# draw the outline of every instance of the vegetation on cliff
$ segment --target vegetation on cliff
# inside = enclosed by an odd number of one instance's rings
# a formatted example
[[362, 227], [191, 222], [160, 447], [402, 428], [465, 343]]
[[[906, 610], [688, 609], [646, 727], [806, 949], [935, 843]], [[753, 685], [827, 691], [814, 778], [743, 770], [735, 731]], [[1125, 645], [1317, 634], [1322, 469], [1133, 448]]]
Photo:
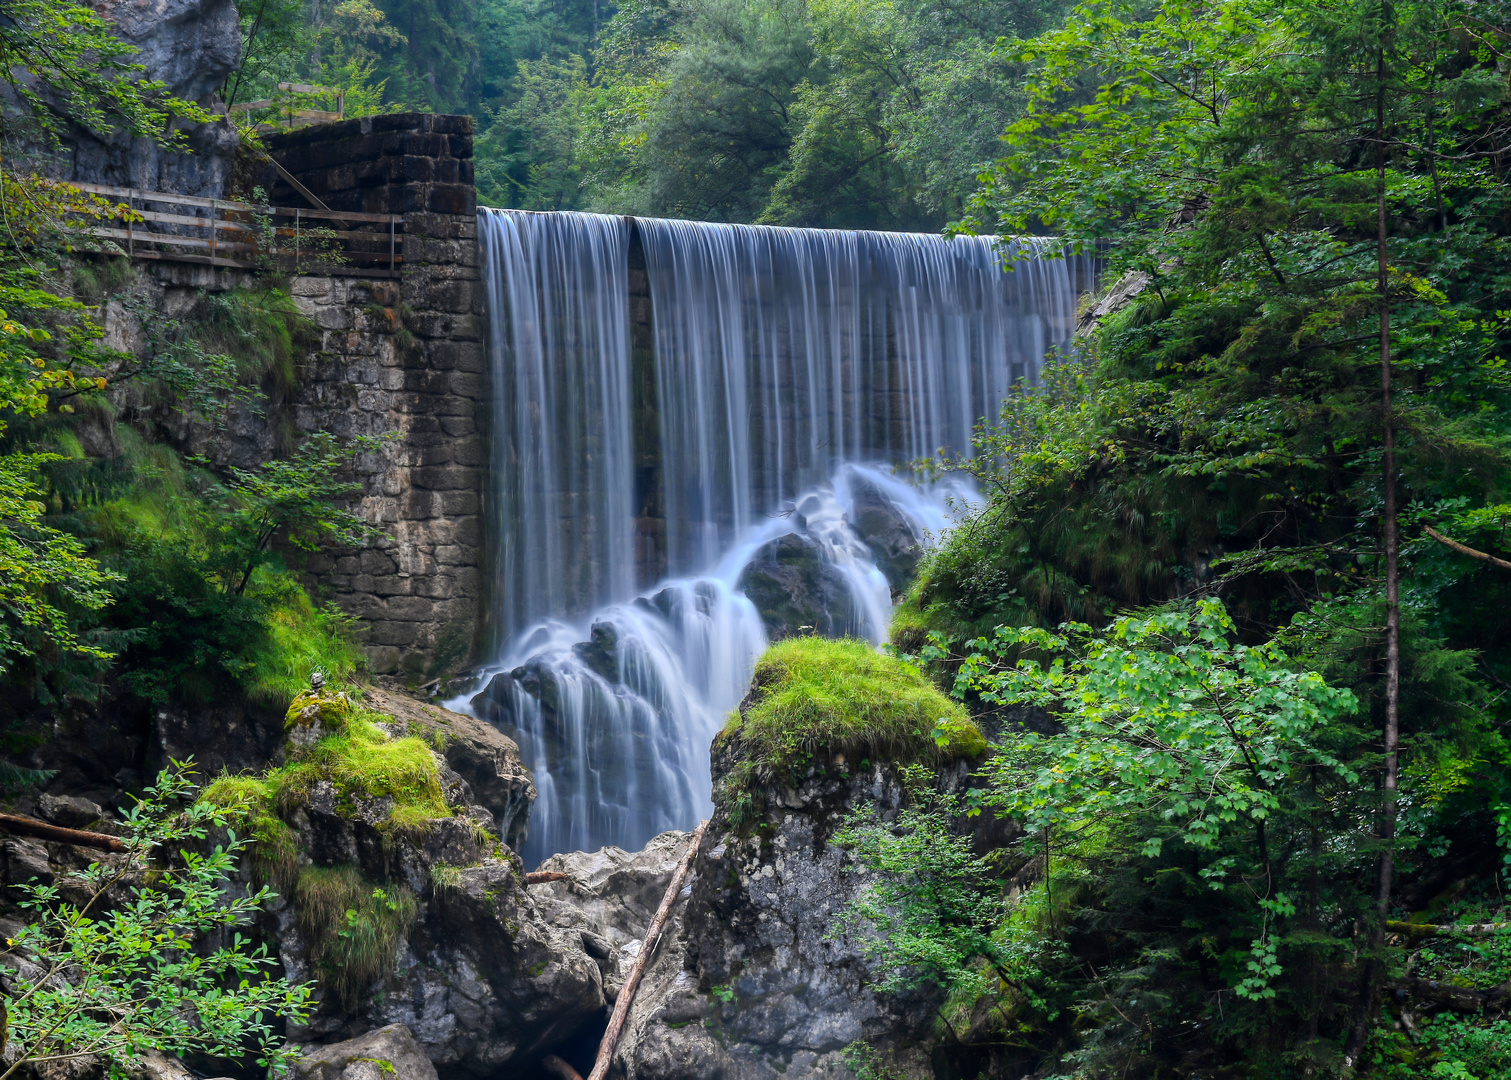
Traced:
[[[1510, 944], [1457, 927], [1502, 921], [1508, 788], [1506, 497], [1511, 484], [1511, 387], [1505, 379], [1507, 87], [1498, 59], [1509, 36], [1503, 11], [1451, 4], [1232, 2], [1213, 5], [1087, 3], [1060, 28], [1011, 49], [1028, 68], [1027, 105], [961, 228], [998, 222], [1104, 248], [1109, 280], [1132, 298], [1091, 325], [1082, 355], [1052, 370], [980, 433], [971, 469], [989, 500], [923, 567], [897, 641], [952, 685], [956, 698], [1008, 725], [977, 793], [962, 807], [917, 807], [938, 835], [957, 810], [1008, 817], [1024, 831], [982, 867], [957, 837], [957, 859], [864, 824], [854, 838], [907, 916], [892, 940], [939, 943], [953, 1029], [1004, 1074], [1499, 1076], [1511, 1063], [1503, 1006]], [[954, 881], [994, 895], [990, 917], [925, 902]], [[1442, 925], [1428, 948], [1401, 928], [1413, 921]]]
[[195, 787], [186, 764], [163, 771], [123, 818], [123, 852], [45, 884], [36, 881], [18, 886], [30, 922], [7, 941], [6, 1078], [22, 1070], [45, 1068], [138, 1070], [149, 1051], [234, 1059], [249, 1057], [277, 1073], [296, 1055], [275, 1028], [308, 1019], [310, 987], [290, 984], [272, 971], [278, 961], [262, 947], [252, 948], [239, 931], [272, 895], [266, 888], [237, 894], [227, 885], [248, 842], [232, 834], [227, 842], [206, 850], [209, 834], [229, 825], [227, 813], [207, 802], [191, 800]]

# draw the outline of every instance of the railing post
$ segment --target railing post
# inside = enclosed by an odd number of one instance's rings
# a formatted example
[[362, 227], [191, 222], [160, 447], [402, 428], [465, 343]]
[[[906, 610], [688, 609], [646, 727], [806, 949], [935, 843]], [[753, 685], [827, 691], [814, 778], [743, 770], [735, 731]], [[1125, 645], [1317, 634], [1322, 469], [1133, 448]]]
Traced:
[[209, 224], [209, 250], [212, 267], [216, 257], [217, 245], [217, 206], [213, 199], [210, 207]]
[[396, 255], [396, 217], [390, 214], [390, 274], [395, 273]]
[[[127, 222], [128, 242], [128, 258], [134, 258], [134, 234], [133, 223], [128, 214]], [[128, 189], [128, 211], [134, 211], [135, 195], [133, 189]]]
[[295, 207], [295, 256], [294, 260], [293, 273], [298, 274], [299, 270], [300, 236], [300, 208]]

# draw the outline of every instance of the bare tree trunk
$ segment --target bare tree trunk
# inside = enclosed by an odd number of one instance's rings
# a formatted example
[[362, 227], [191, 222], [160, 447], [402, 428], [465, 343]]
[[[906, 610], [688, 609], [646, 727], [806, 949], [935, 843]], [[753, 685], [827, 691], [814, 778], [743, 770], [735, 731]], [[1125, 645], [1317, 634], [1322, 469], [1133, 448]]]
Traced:
[[596, 1061], [588, 1080], [604, 1080], [608, 1071], [636, 992], [659, 938], [689, 871], [708, 824], [706, 819], [695, 830], [686, 853], [674, 872], [666, 893], [648, 929], [639, 953], [615, 1003], [615, 1008], [601, 1043]]
[[1376, 916], [1370, 931], [1365, 975], [1353, 1029], [1344, 1052], [1345, 1068], [1352, 1070], [1362, 1051], [1376, 1003], [1382, 965], [1378, 954], [1383, 945], [1392, 896], [1394, 844], [1398, 812], [1400, 659], [1399, 560], [1394, 420], [1393, 415], [1387, 237], [1386, 167], [1384, 109], [1385, 99], [1384, 18], [1382, 11], [1381, 42], [1377, 50], [1376, 143], [1377, 158], [1377, 285], [1379, 312], [1379, 357], [1381, 386], [1383, 515], [1381, 524], [1386, 566], [1386, 681], [1382, 787], [1383, 800], [1376, 833], [1381, 846], [1376, 891]]

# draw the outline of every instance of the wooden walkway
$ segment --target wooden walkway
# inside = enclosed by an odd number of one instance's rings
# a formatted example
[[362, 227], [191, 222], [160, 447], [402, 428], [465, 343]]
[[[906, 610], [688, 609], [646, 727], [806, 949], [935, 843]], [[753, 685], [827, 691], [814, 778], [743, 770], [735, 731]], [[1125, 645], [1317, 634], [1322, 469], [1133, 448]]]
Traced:
[[380, 278], [401, 277], [403, 224], [402, 215], [260, 206], [240, 202], [75, 182], [78, 190], [117, 201], [116, 223], [88, 225], [86, 235], [111, 243], [97, 250], [117, 251], [134, 259], [151, 259], [231, 268], [260, 269], [271, 264], [286, 271]]

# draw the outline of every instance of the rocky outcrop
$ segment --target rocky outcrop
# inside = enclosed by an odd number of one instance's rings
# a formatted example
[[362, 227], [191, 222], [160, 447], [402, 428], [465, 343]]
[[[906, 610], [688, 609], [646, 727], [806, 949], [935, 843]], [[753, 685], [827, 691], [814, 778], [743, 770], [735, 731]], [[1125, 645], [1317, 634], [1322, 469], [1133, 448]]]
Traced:
[[[899, 807], [902, 791], [890, 769], [879, 765], [858, 773], [816, 770], [795, 789], [786, 790], [754, 827], [735, 830], [719, 811], [700, 851], [687, 905], [643, 983], [615, 1061], [628, 1080], [680, 1080], [719, 1074], [730, 1080], [789, 1080], [846, 1075], [845, 1049], [860, 1039], [889, 1049], [898, 1064], [925, 1054], [934, 1002], [925, 997], [899, 998], [875, 994], [861, 939], [839, 931], [836, 918], [866, 885], [866, 878], [828, 838], [851, 807], [870, 803], [883, 814]], [[716, 762], [716, 775], [722, 776], [732, 762]]]
[[[770, 810], [759, 820], [736, 829], [718, 809], [658, 949], [636, 997], [610, 1075], [631, 1080], [794, 1080], [848, 1076], [845, 1048], [861, 1038], [890, 1051], [895, 1066], [924, 1062], [934, 1001], [925, 996], [898, 998], [875, 994], [861, 939], [839, 932], [836, 917], [867, 883], [846, 852], [827, 841], [851, 807], [870, 804], [884, 815], [900, 806], [902, 790], [891, 768], [878, 765], [859, 772], [815, 768], [797, 787], [771, 793]], [[668, 832], [634, 854], [615, 848], [553, 856], [540, 869], [567, 874], [567, 879], [534, 888], [536, 908], [556, 928], [577, 933], [598, 966], [608, 1002], [614, 1001], [690, 836]], [[726, 746], [715, 757], [716, 777], [723, 777], [735, 762]]]
[[320, 1047], [310, 1048], [296, 1063], [293, 1071], [296, 1080], [437, 1080], [436, 1070], [408, 1029], [402, 1025], [391, 1025], [367, 1033], [355, 1039]]
[[861, 625], [847, 581], [840, 568], [824, 559], [821, 545], [810, 536], [793, 531], [768, 542], [757, 551], [740, 576], [737, 587], [755, 604], [772, 641], [807, 633], [828, 637], [842, 637], [860, 632]]
[[[371, 689], [355, 713], [336, 695], [305, 695], [291, 707], [288, 757], [296, 767], [311, 761], [326, 734], [380, 711], [377, 727], [394, 740], [416, 735], [430, 751], [449, 815], [415, 820], [416, 802], [401, 820], [394, 796], [350, 780], [356, 766], [328, 767], [329, 775], [309, 780], [284, 818], [292, 828], [299, 866], [285, 872], [288, 895], [268, 929], [290, 978], [320, 982], [321, 1009], [308, 1025], [290, 1034], [303, 1043], [350, 1039], [375, 1028], [403, 1025], [428, 1059], [449, 1076], [483, 1076], [530, 1061], [604, 1011], [601, 969], [585, 949], [581, 933], [552, 925], [533, 904], [518, 857], [500, 841], [495, 822], [505, 820], [520, 836], [534, 788], [512, 742], [474, 720]], [[378, 970], [359, 979], [329, 950], [340, 927], [322, 929], [316, 914], [334, 875], [345, 875], [355, 903], [369, 890], [382, 890], [374, 919], [392, 928], [393, 952], [378, 957]], [[479, 791], [492, 792], [492, 806], [478, 805]]]
[[[163, 82], [170, 93], [215, 112], [223, 108], [217, 92], [239, 62], [241, 47], [240, 19], [233, 0], [94, 0], [91, 6], [115, 25], [117, 35], [138, 50], [130, 60], [145, 67], [144, 78]], [[214, 123], [183, 126], [185, 150], [167, 151], [148, 138], [76, 130], [70, 137], [72, 160], [67, 179], [220, 198], [240, 141], [233, 126], [225, 119]]]

